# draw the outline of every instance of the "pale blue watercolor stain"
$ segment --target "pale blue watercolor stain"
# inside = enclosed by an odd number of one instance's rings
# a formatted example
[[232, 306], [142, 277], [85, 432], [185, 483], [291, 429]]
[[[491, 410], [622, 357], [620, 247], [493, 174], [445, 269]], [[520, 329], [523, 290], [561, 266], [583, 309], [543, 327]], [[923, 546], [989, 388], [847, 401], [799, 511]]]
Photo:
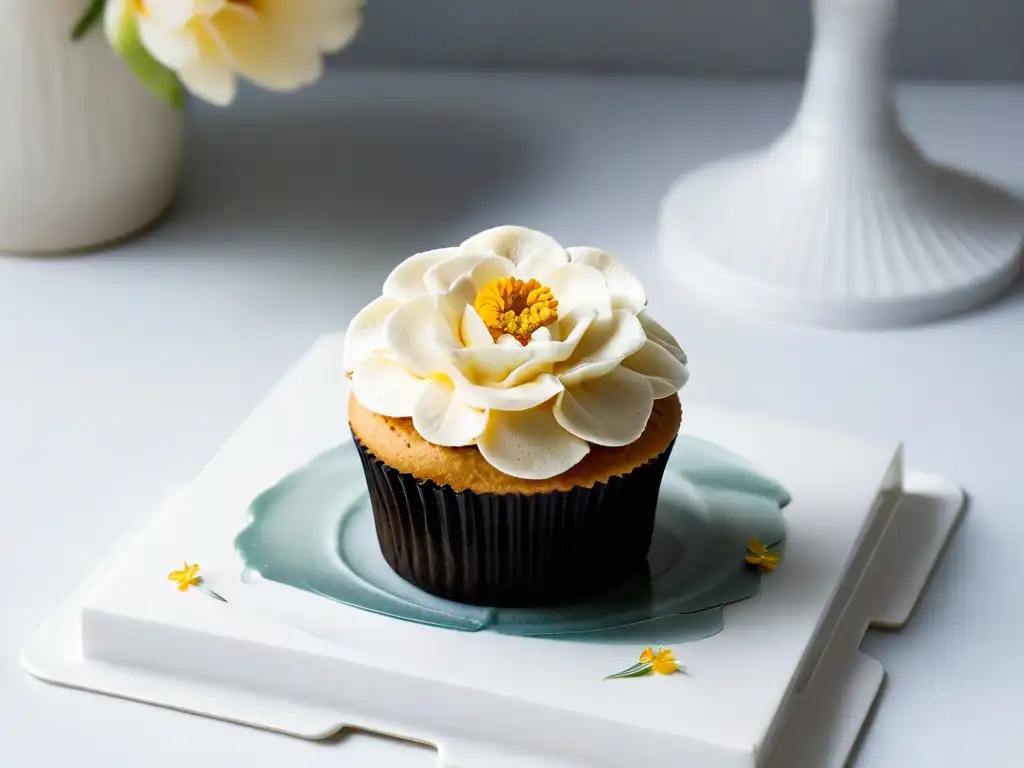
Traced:
[[251, 522], [237, 537], [235, 545], [247, 567], [263, 577], [367, 611], [422, 624], [471, 632], [489, 630], [510, 635], [605, 642], [682, 643], [709, 637], [723, 629], [723, 606], [755, 596], [762, 578], [742, 562], [748, 542], [754, 535], [766, 543], [782, 542], [786, 531], [782, 511], [791, 499], [784, 487], [754, 470], [744, 459], [711, 443], [682, 434], [677, 440], [662, 484], [655, 535], [648, 559], [650, 573], [598, 599], [562, 606], [534, 609], [485, 608], [456, 603], [432, 596], [406, 582], [389, 568], [379, 550], [363, 473], [355, 447], [349, 443], [328, 451], [260, 495], [250, 506]]

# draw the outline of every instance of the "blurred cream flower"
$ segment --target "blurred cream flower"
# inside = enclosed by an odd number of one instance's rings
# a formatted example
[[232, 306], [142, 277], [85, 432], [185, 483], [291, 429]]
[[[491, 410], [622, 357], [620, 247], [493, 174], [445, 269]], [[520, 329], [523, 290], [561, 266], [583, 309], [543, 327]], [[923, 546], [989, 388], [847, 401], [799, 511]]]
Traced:
[[341, 50], [353, 39], [361, 25], [363, 0], [107, 0], [104, 19], [107, 36], [113, 46], [153, 88], [153, 79], [146, 74], [155, 68], [141, 59], [152, 57], [152, 65], [171, 71], [195, 96], [217, 105], [228, 105], [236, 94], [236, 80], [239, 75], [266, 89], [290, 92], [315, 82], [323, 72], [323, 55]]

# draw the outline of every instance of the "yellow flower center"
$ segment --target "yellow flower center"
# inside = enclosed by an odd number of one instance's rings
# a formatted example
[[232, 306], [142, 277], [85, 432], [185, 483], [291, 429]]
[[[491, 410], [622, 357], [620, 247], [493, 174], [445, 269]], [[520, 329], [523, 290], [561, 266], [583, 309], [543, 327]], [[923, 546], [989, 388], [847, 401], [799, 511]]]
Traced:
[[505, 334], [513, 336], [523, 345], [527, 344], [536, 330], [557, 321], [557, 302], [554, 298], [551, 289], [542, 285], [534, 279], [525, 282], [513, 277], [496, 279], [482, 287], [475, 298], [473, 306], [488, 328], [494, 341]]

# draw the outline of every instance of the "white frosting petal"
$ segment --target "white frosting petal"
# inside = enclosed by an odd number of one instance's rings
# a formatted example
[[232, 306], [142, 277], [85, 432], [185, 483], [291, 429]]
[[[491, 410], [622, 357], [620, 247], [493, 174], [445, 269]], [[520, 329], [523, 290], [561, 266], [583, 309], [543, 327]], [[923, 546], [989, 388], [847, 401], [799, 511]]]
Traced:
[[602, 376], [619, 366], [624, 359], [641, 348], [647, 340], [644, 330], [637, 318], [628, 310], [614, 310], [611, 318], [599, 319], [592, 324], [571, 357], [556, 367], [556, 374], [567, 388], [590, 378]]
[[384, 324], [384, 336], [388, 349], [399, 363], [415, 375], [424, 378], [444, 369], [450, 360], [451, 347], [456, 343], [448, 326], [433, 297], [425, 294], [393, 311]]
[[383, 295], [401, 302], [407, 302], [427, 293], [427, 288], [424, 282], [424, 277], [429, 269], [442, 261], [459, 253], [458, 248], [444, 248], [416, 254], [399, 264], [388, 276], [383, 287]]
[[426, 288], [430, 293], [441, 294], [448, 290], [457, 279], [470, 273], [474, 266], [488, 257], [484, 255], [466, 253], [454, 248], [454, 254], [447, 258], [431, 266], [425, 273], [423, 279]]
[[456, 397], [454, 387], [449, 380], [426, 379], [413, 409], [412, 417], [415, 430], [426, 440], [437, 445], [458, 447], [472, 444], [483, 431], [487, 423], [487, 412], [469, 407]]
[[549, 342], [554, 340], [553, 334], [548, 326], [542, 326], [533, 332], [529, 343], [531, 344]]
[[473, 292], [470, 302], [475, 298], [477, 291], [485, 284], [497, 279], [510, 276], [514, 270], [514, 265], [507, 259], [492, 255], [459, 252], [459, 254], [435, 265], [428, 270], [424, 277], [425, 284], [430, 292], [439, 294], [449, 290], [461, 279], [469, 279]]
[[424, 380], [412, 375], [403, 367], [395, 361], [383, 356], [374, 356], [361, 361], [356, 365], [352, 378], [352, 392], [358, 402], [366, 409], [385, 416], [400, 418], [413, 416], [414, 407], [422, 390]]
[[462, 322], [467, 307], [471, 308], [477, 293], [476, 289], [468, 275], [457, 279], [447, 291], [441, 294], [434, 295], [433, 299], [442, 315], [449, 332], [445, 341], [451, 346], [463, 346], [462, 335]]
[[604, 276], [594, 267], [581, 264], [565, 264], [547, 273], [544, 278], [544, 284], [550, 288], [558, 303], [558, 311], [560, 315], [572, 315], [583, 309], [596, 310], [600, 319], [610, 316], [612, 311], [611, 296]]
[[557, 378], [549, 374], [542, 374], [518, 386], [506, 389], [496, 385], [488, 386], [476, 384], [453, 368], [450, 372], [455, 385], [456, 393], [466, 404], [479, 409], [491, 409], [503, 411], [521, 411], [535, 408], [551, 399], [563, 390], [563, 386]]
[[467, 304], [464, 308], [460, 324], [460, 340], [465, 347], [489, 347], [494, 346], [494, 341], [488, 328], [472, 305]]
[[478, 384], [502, 385], [507, 376], [533, 357], [531, 351], [517, 341], [513, 344], [493, 344], [456, 350], [453, 353], [453, 359], [458, 369], [471, 381]]
[[638, 313], [637, 317], [643, 327], [648, 338], [657, 343], [673, 355], [683, 365], [687, 364], [687, 357], [674, 337], [663, 327], [652, 318], [647, 311]]
[[556, 420], [550, 405], [526, 411], [512, 412], [490, 411], [487, 426], [477, 441], [477, 446], [485, 459], [500, 471], [512, 476], [525, 479], [545, 479], [559, 475], [579, 463], [590, 452], [588, 443], [563, 429]]
[[383, 296], [376, 299], [360, 311], [351, 321], [346, 333], [343, 357], [343, 364], [346, 371], [352, 371], [359, 361], [387, 348], [384, 336], [384, 324], [392, 312], [401, 305], [398, 301]]
[[[448, 290], [444, 295], [447, 299], [461, 305], [473, 305], [478, 292], [477, 286], [471, 272], [460, 277], [452, 283]], [[479, 266], [484, 266], [483, 261]]]
[[517, 274], [540, 279], [545, 272], [569, 261], [569, 255], [560, 244], [548, 235], [534, 230], [518, 226], [500, 226], [482, 232], [467, 240], [461, 245], [461, 249], [466, 252], [495, 254], [511, 261], [517, 268]]
[[565, 390], [556, 399], [553, 412], [558, 423], [569, 432], [593, 444], [614, 447], [627, 445], [638, 439], [645, 429], [652, 412], [654, 399], [652, 386], [644, 376], [620, 366], [600, 378], [589, 379]]
[[563, 341], [535, 341], [528, 345], [531, 357], [518, 368], [510, 373], [503, 383], [504, 388], [520, 385], [542, 373], [551, 373], [555, 364], [569, 359], [595, 318], [595, 314], [575, 315], [575, 324]]
[[592, 308], [582, 307], [570, 313], [560, 314], [558, 322], [552, 326], [554, 329], [553, 333], [559, 339], [566, 340], [573, 336], [582, 324], [584, 332], [598, 317], [598, 311]]
[[474, 299], [477, 291], [487, 284], [499, 279], [511, 276], [515, 269], [515, 265], [508, 259], [496, 256], [487, 256], [480, 260], [468, 274], [474, 287]]
[[639, 350], [623, 360], [622, 365], [647, 377], [654, 390], [654, 399], [660, 399], [677, 393], [688, 382], [688, 370], [667, 348], [649, 338]]
[[647, 303], [646, 295], [642, 285], [633, 272], [614, 256], [602, 250], [589, 247], [574, 247], [567, 249], [572, 262], [591, 266], [599, 270], [605, 278], [611, 297], [613, 306], [629, 308], [636, 312], [642, 311]]

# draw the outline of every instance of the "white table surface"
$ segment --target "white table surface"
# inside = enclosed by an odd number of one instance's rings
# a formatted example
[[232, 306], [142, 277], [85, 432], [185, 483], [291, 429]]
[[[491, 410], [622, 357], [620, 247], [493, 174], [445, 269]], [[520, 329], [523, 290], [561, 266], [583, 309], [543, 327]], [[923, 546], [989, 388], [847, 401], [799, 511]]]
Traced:
[[[676, 175], [702, 162], [768, 141], [789, 119], [798, 98], [797, 86], [496, 75], [337, 73], [306, 93], [288, 98], [247, 93], [231, 111], [195, 110], [189, 176], [179, 205], [165, 225], [138, 241], [86, 256], [63, 259], [0, 258], [0, 459], [3, 586], [0, 599], [0, 765], [16, 768], [81, 764], [116, 768], [196, 766], [434, 768], [432, 750], [360, 734], [311, 743], [147, 706], [53, 687], [33, 680], [17, 664], [23, 643], [147, 505], [195, 475], [269, 388], [321, 332], [343, 328], [356, 309], [377, 294], [389, 267], [413, 251], [450, 244], [496, 223], [519, 223], [548, 231], [566, 244], [596, 244], [630, 259], [647, 286], [653, 313], [679, 336], [692, 360], [688, 396], [760, 413], [906, 440], [910, 465], [958, 480], [973, 496], [971, 512], [910, 625], [899, 635], [871, 634], [864, 647], [889, 670], [889, 684], [856, 760], [859, 767], [1009, 765], [1019, 753], [1024, 637], [1022, 546], [1024, 530], [1024, 287], [977, 315], [914, 330], [857, 334], [781, 327], [718, 314], [680, 300], [653, 258], [657, 203]], [[1024, 190], [1024, 86], [910, 86], [899, 93], [907, 124], [926, 150]]]

